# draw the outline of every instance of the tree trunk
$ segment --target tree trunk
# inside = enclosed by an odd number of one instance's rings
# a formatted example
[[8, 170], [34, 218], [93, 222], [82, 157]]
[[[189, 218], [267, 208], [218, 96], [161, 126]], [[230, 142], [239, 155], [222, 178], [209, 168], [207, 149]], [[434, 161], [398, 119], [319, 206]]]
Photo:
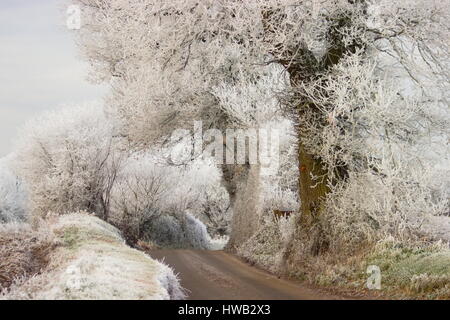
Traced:
[[302, 143], [300, 137], [299, 146], [299, 189], [301, 204], [301, 210], [300, 223], [304, 230], [308, 230], [316, 222], [320, 215], [320, 213], [323, 209], [323, 201], [329, 190], [327, 183], [327, 178], [326, 176], [327, 172], [320, 160], [316, 159], [308, 153]]
[[260, 169], [259, 165], [235, 165], [233, 166], [223, 166], [224, 175], [223, 176], [225, 186], [229, 192], [231, 205], [233, 212], [233, 216], [231, 226], [231, 231], [230, 239], [227, 245], [227, 249], [234, 252], [238, 246], [242, 244], [252, 236], [257, 230], [259, 226], [260, 208]]

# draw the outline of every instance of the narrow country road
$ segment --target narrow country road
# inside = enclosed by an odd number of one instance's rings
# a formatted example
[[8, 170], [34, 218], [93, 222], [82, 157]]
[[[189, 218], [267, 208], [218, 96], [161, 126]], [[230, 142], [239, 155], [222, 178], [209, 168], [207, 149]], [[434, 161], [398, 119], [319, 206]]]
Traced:
[[155, 250], [149, 254], [154, 258], [160, 260], [171, 266], [180, 277], [182, 286], [188, 290], [188, 299], [193, 300], [305, 300], [328, 299], [341, 299], [337, 297], [329, 296], [297, 283], [281, 279], [248, 265], [232, 255], [222, 251], [169, 250]]

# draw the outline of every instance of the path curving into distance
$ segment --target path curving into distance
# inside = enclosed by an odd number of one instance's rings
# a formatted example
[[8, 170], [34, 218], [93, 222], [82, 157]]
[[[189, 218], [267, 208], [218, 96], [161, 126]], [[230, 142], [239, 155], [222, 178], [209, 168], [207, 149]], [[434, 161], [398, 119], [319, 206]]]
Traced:
[[293, 281], [282, 279], [251, 266], [245, 263], [233, 255], [222, 251], [173, 250], [157, 250], [149, 252], [151, 256], [171, 266], [181, 279], [181, 284], [188, 292], [188, 300], [311, 300], [338, 299], [342, 298], [325, 294]]

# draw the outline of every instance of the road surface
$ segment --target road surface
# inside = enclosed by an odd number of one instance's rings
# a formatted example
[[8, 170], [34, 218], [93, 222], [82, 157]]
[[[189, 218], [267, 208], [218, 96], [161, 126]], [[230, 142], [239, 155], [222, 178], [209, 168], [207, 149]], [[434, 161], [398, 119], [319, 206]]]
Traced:
[[236, 257], [223, 251], [168, 250], [156, 250], [149, 253], [154, 258], [160, 260], [171, 266], [180, 277], [182, 286], [188, 291], [188, 300], [306, 300], [329, 299], [340, 299], [337, 297], [329, 296], [298, 283], [278, 278], [251, 266], [243, 262]]

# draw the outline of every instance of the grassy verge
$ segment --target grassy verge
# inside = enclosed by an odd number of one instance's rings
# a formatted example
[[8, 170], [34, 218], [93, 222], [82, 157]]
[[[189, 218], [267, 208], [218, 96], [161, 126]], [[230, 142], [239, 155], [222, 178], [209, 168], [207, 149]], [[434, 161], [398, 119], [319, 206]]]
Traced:
[[430, 299], [450, 299], [450, 250], [448, 245], [439, 244], [429, 245], [423, 244], [409, 245], [388, 241], [379, 244], [368, 254], [366, 260], [368, 265], [375, 265], [379, 266], [381, 270], [383, 289], [389, 293], [413, 298]]
[[[313, 258], [309, 265], [308, 272], [291, 272], [292, 276], [309, 281], [318, 286], [327, 288], [334, 291], [354, 297], [409, 299], [450, 299], [450, 250], [448, 244], [411, 243], [407, 244], [391, 240], [386, 240], [349, 257], [325, 256]], [[381, 290], [367, 290], [367, 282], [370, 275], [367, 272], [369, 266], [378, 266], [381, 273]]]
[[50, 223], [50, 233], [54, 235], [55, 248], [49, 255], [49, 262], [45, 269], [40, 273], [23, 282], [19, 282], [11, 286], [11, 290], [3, 294], [3, 299], [95, 300], [100, 299], [110, 300], [114, 299], [127, 300], [180, 299], [184, 296], [178, 280], [171, 269], [163, 264], [151, 258], [142, 252], [128, 247], [117, 229], [92, 215], [77, 213], [54, 218]]

